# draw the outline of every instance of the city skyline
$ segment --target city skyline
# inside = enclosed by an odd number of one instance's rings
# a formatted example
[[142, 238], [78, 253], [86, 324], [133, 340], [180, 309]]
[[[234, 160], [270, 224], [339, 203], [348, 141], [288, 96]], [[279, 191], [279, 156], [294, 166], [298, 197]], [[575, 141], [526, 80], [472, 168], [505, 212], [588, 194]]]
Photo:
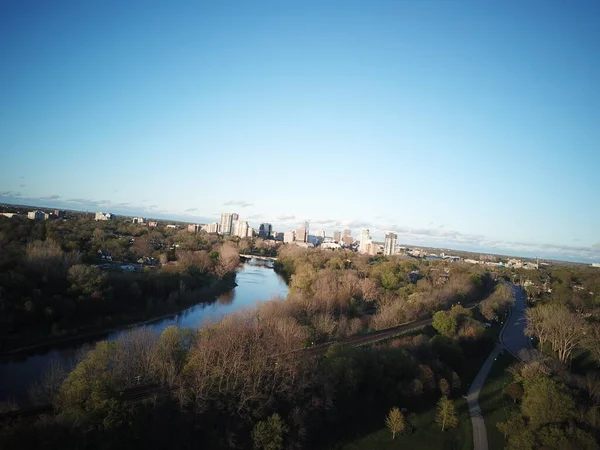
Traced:
[[590, 57], [600, 45], [597, 22], [600, 6], [592, 1], [569, 5], [552, 2], [490, 5], [468, 2], [329, 3], [325, 5], [231, 5], [161, 6], [139, 9], [127, 4], [65, 3], [60, 12], [45, 2], [2, 4], [0, 16], [0, 54], [5, 68], [0, 75], [0, 202], [213, 223], [225, 208], [234, 209], [256, 228], [262, 222], [272, 223], [277, 230], [295, 229], [307, 219], [314, 230], [370, 229], [373, 238], [382, 242], [386, 232], [396, 232], [401, 243], [591, 262], [600, 260], [600, 163], [598, 118], [600, 114], [600, 61]]

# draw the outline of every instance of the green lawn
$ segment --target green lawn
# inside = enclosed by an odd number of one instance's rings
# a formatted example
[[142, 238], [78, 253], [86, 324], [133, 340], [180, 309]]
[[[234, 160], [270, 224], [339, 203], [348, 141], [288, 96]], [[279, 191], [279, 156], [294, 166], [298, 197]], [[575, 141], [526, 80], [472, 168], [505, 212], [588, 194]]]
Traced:
[[500, 355], [494, 363], [479, 396], [479, 403], [484, 417], [490, 450], [499, 450], [504, 448], [504, 435], [497, 429], [496, 424], [506, 420], [507, 416], [507, 408], [511, 408], [513, 404], [503, 396], [503, 388], [513, 380], [512, 375], [505, 370], [511, 365], [516, 362], [515, 358], [506, 351], [504, 354]]
[[393, 441], [389, 431], [383, 425], [385, 417], [381, 418], [382, 428], [363, 436], [355, 436], [333, 446], [330, 450], [370, 450], [403, 449], [436, 450], [469, 450], [473, 449], [472, 432], [472, 427], [465, 400], [459, 397], [455, 401], [459, 415], [459, 424], [457, 428], [443, 432], [435, 422], [435, 406], [425, 411], [409, 414], [407, 419], [413, 426], [414, 430], [410, 434], [400, 435]]

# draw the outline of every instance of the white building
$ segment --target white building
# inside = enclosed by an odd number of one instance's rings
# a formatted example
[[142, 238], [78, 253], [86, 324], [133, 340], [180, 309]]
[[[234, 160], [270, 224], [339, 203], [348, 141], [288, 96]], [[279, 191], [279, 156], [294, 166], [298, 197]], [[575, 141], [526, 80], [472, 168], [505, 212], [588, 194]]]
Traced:
[[145, 223], [145, 219], [142, 217], [136, 217], [132, 219], [132, 223], [137, 224], [143, 224]]
[[284, 243], [291, 243], [295, 241], [295, 231], [291, 230], [293, 231], [286, 231], [284, 234]]
[[592, 262], [591, 267], [600, 268], [600, 263], [593, 263]]
[[325, 238], [325, 231], [323, 230], [318, 230], [315, 235], [317, 237], [323, 239]]
[[233, 217], [234, 214], [230, 213], [222, 213], [221, 215], [221, 219], [220, 223], [219, 232], [224, 235], [229, 235], [232, 233]]
[[215, 222], [210, 223], [205, 225], [205, 230], [207, 233], [211, 233], [215, 234], [219, 232], [219, 223]]
[[395, 233], [389, 232], [385, 235], [384, 252], [383, 254], [386, 256], [390, 256], [394, 254], [395, 252], [396, 244], [397, 240], [397, 236]]
[[115, 220], [115, 216], [111, 213], [109, 213], [97, 212], [95, 215], [95, 220], [98, 221], [106, 221]]
[[324, 249], [338, 249], [342, 247], [338, 244], [334, 242], [324, 242], [320, 247]]
[[44, 220], [44, 213], [41, 211], [38, 210], [34, 211], [29, 211], [27, 215], [28, 219], [35, 220]]
[[369, 244], [371, 244], [371, 241], [369, 229], [363, 228], [360, 230], [359, 239], [359, 249], [358, 249], [360, 253], [367, 253], [369, 248]]
[[178, 227], [177, 226], [173, 224], [170, 224], [166, 225], [166, 228], [170, 228], [174, 229]]
[[234, 222], [233, 220], [232, 234], [241, 238], [247, 237], [248, 236], [248, 232], [249, 226], [247, 221], [239, 220], [235, 220]]
[[251, 227], [249, 227], [247, 233], [247, 237], [248, 237], [252, 238], [255, 234], [255, 229]]

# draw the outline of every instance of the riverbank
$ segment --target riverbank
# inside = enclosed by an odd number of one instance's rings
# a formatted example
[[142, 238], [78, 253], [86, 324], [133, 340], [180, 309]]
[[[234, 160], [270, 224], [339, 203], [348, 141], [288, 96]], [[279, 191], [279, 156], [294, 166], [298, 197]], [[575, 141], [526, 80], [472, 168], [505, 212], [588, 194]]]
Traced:
[[[71, 345], [79, 342], [102, 337], [114, 332], [123, 331], [134, 327], [146, 325], [162, 320], [171, 318], [189, 308], [199, 304], [209, 304], [215, 302], [218, 296], [232, 290], [237, 286], [235, 272], [215, 281], [211, 285], [192, 291], [184, 292], [185, 297], [203, 298], [197, 301], [186, 302], [171, 309], [167, 303], [153, 314], [144, 314], [145, 317], [137, 317], [125, 316], [120, 319], [115, 319], [111, 325], [98, 326], [94, 325], [79, 327], [65, 332], [59, 336], [54, 336], [50, 334], [41, 334], [33, 337], [20, 335], [7, 339], [1, 344], [0, 358], [9, 357], [22, 354], [35, 353], [48, 350], [50, 348], [67, 344]], [[28, 343], [23, 344], [24, 340]]]

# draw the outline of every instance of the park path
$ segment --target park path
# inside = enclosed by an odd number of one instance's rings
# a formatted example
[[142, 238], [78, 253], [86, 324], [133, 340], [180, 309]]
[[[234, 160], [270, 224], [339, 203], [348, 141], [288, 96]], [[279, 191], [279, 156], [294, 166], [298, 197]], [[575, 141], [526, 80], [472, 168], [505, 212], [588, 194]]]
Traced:
[[490, 370], [497, 357], [506, 349], [518, 359], [522, 349], [523, 350], [531, 349], [531, 343], [529, 339], [525, 334], [526, 320], [526, 304], [524, 290], [513, 285], [515, 296], [515, 302], [511, 309], [506, 323], [500, 333], [500, 342], [489, 355], [469, 388], [467, 395], [467, 401], [472, 423], [474, 450], [488, 450], [488, 444], [487, 433], [483, 416], [478, 401], [479, 394], [484, 384]]

